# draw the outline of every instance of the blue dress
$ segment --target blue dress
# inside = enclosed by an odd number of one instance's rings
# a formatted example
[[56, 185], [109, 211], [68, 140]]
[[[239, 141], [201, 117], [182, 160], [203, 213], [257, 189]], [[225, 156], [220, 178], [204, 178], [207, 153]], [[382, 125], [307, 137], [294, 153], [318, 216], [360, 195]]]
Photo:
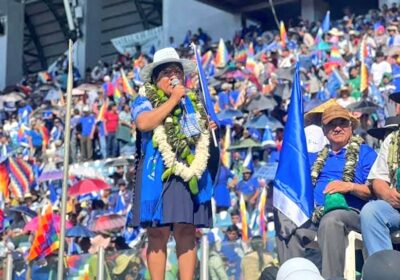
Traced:
[[216, 183], [213, 196], [215, 200], [217, 208], [218, 207], [227, 207], [229, 208], [231, 204], [230, 196], [230, 192], [227, 185], [228, 185], [228, 181], [230, 178], [234, 178], [234, 173], [224, 166], [221, 166]]
[[[207, 171], [203, 175], [199, 182], [199, 194], [194, 196], [190, 192], [186, 183], [179, 177], [175, 176], [171, 176], [168, 182], [161, 182], [161, 175], [164, 169], [162, 158], [158, 151], [152, 147], [151, 141], [152, 137], [152, 132], [142, 132], [141, 137], [142, 156], [139, 162], [134, 189], [134, 195], [132, 211], [132, 218], [133, 226], [152, 227], [169, 226], [175, 223], [186, 223], [195, 225], [197, 227], [212, 227], [212, 211], [211, 207], [212, 181], [216, 174], [215, 167], [210, 171], [211, 162], [219, 161], [219, 151], [210, 151], [210, 157]], [[153, 109], [149, 100], [145, 97], [138, 97], [133, 104], [132, 115], [134, 122], [141, 113], [150, 111]], [[148, 174], [149, 165], [153, 162], [155, 162], [154, 173]], [[148, 160], [149, 152], [152, 157]], [[210, 149], [213, 149], [213, 145], [210, 145]], [[148, 179], [153, 176], [152, 180]]]

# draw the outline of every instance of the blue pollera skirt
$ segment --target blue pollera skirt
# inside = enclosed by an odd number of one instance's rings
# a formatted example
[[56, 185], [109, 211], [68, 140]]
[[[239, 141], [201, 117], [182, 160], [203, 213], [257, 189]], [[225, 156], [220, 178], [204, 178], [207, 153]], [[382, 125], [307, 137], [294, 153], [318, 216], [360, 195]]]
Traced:
[[139, 164], [137, 174], [136, 183], [134, 187], [134, 196], [132, 209], [133, 219], [133, 226], [136, 227], [140, 226], [144, 228], [151, 227], [155, 227], [170, 226], [175, 223], [193, 224], [198, 228], [207, 228], [212, 227], [212, 212], [211, 201], [200, 203], [197, 202], [195, 197], [191, 195], [186, 183], [179, 177], [175, 176], [171, 176], [168, 182], [164, 183], [163, 187], [162, 202], [163, 223], [146, 221], [144, 222], [140, 220], [141, 191], [143, 186], [141, 180], [143, 160]]

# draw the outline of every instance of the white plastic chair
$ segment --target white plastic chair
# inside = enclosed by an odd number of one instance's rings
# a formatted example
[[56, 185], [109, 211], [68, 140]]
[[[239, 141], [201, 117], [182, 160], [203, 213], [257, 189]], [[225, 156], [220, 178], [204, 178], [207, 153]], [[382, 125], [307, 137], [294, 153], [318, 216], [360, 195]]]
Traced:
[[[364, 251], [363, 252], [364, 260], [367, 257], [365, 249], [363, 247], [363, 240], [361, 234], [353, 231], [351, 231], [348, 235], [346, 243], [345, 259], [344, 278], [348, 280], [356, 280], [356, 267], [355, 251], [360, 249]], [[391, 233], [392, 244], [400, 244], [400, 230]]]
[[356, 253], [355, 255], [356, 250], [363, 250], [364, 259], [366, 255], [363, 249], [363, 242], [362, 235], [359, 233], [351, 230], [347, 236], [346, 243], [345, 256], [344, 277], [344, 278], [348, 280], [355, 280], [356, 278]]

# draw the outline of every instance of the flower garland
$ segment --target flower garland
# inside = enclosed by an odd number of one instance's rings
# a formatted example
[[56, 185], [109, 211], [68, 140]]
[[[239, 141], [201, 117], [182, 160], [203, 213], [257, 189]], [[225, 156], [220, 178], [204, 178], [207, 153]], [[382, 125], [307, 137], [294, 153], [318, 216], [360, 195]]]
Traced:
[[[359, 158], [359, 154], [360, 146], [364, 140], [358, 136], [354, 136], [350, 138], [345, 157], [345, 163], [342, 178], [343, 182], [353, 182], [355, 173], [355, 168]], [[320, 173], [325, 165], [327, 159], [329, 154], [329, 146], [327, 145], [320, 151], [311, 169], [312, 184], [315, 185]], [[314, 212], [312, 217], [312, 221], [316, 223], [323, 215], [324, 211], [323, 207], [317, 207]]]
[[[345, 158], [346, 162], [345, 163], [342, 179], [345, 182], [352, 182], [354, 178], [355, 171], [355, 167], [358, 161], [360, 145], [363, 143], [363, 139], [358, 136], [353, 136], [350, 140], [346, 153]], [[315, 162], [314, 163], [311, 170], [312, 183], [315, 185], [321, 171], [325, 164], [329, 154], [329, 149], [328, 144], [320, 151]]]
[[[178, 119], [182, 116], [182, 110], [177, 106], [166, 118], [163, 124], [161, 124], [154, 129], [153, 140], [153, 144], [160, 152], [167, 170], [162, 174], [162, 181], [168, 180], [171, 175], [175, 175], [181, 177], [184, 181], [188, 183], [190, 191], [194, 195], [198, 193], [198, 181], [206, 169], [209, 155], [210, 134], [206, 128], [207, 116], [201, 103], [197, 101], [195, 93], [189, 91], [188, 95], [194, 106], [196, 114], [196, 118], [199, 124], [201, 132], [199, 136], [188, 137], [182, 132], [182, 128]], [[154, 108], [159, 107], [169, 99], [162, 90], [158, 89], [153, 85], [147, 82], [144, 86], [146, 95]], [[194, 155], [191, 148], [195, 148]]]
[[387, 160], [389, 169], [389, 173], [390, 183], [391, 187], [396, 187], [398, 183], [397, 172], [399, 167], [400, 153], [400, 148], [399, 150], [398, 145], [400, 142], [400, 132], [398, 131], [397, 131], [391, 134], [391, 140], [389, 145], [388, 158]]

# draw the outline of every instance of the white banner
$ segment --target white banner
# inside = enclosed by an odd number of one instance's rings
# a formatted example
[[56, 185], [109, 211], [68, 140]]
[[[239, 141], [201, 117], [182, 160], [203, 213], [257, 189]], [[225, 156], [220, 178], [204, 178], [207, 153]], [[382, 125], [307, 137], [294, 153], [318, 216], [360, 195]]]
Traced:
[[124, 54], [127, 52], [133, 55], [136, 51], [135, 46], [140, 45], [143, 53], [148, 53], [153, 45], [157, 51], [159, 49], [163, 46], [163, 27], [161, 26], [155, 28], [136, 33], [132, 34], [111, 39], [112, 43], [119, 53]]

